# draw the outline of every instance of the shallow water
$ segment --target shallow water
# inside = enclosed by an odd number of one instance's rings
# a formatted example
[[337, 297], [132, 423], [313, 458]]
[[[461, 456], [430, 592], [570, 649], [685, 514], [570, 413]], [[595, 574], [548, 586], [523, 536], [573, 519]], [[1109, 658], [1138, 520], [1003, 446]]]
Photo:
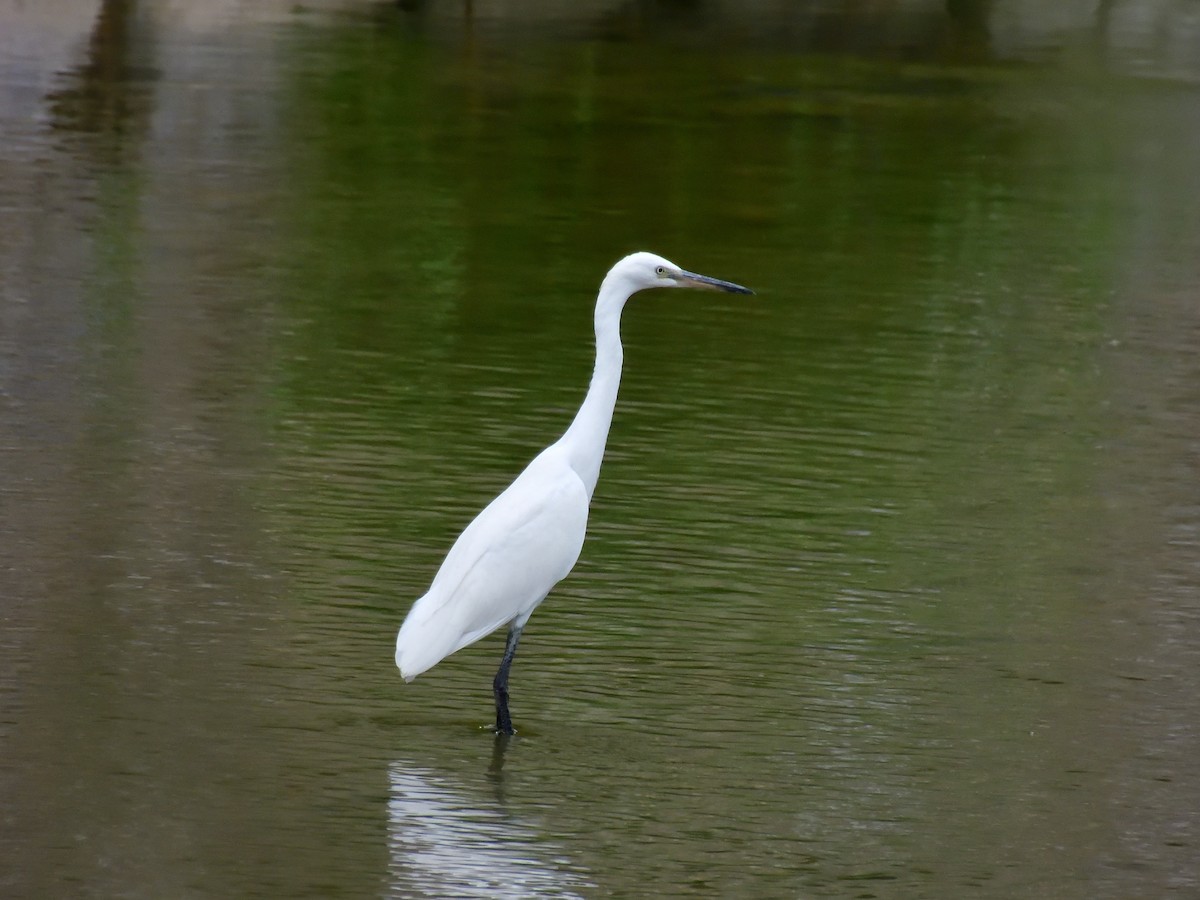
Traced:
[[[1101, 4], [1106, 14], [997, 1], [981, 23], [917, 4], [867, 14], [825, 4], [792, 13], [549, 5], [535, 16], [370, 4], [72, 6], [7, 9], [0, 77], [0, 582], [0, 886], [6, 896], [422, 896], [1187, 897], [1200, 889], [1198, 728], [1200, 271], [1200, 21], [1185, 7]], [[391, 662], [395, 630], [463, 524], [568, 424], [588, 382], [593, 291], [610, 263], [640, 247], [756, 289], [755, 298], [661, 292], [637, 296], [625, 312], [626, 375], [581, 562], [529, 622], [513, 672], [514, 740], [488, 735], [497, 634], [405, 686]]]

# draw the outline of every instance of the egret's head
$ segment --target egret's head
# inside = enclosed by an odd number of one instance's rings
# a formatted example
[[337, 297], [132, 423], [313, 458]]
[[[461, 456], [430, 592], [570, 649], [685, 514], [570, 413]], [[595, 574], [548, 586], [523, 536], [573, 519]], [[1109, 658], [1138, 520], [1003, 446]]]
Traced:
[[610, 272], [608, 277], [620, 279], [629, 287], [629, 293], [645, 289], [677, 287], [702, 289], [747, 294], [754, 293], [750, 289], [736, 284], [687, 271], [664, 258], [648, 252], [637, 252], [626, 257], [616, 264]]

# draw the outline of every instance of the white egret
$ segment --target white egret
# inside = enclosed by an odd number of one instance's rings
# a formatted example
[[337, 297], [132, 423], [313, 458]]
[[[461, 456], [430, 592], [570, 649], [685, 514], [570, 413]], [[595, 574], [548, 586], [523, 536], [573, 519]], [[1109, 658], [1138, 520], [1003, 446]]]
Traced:
[[410, 681], [446, 657], [504, 625], [509, 625], [505, 650], [493, 684], [497, 733], [515, 734], [508, 708], [508, 677], [520, 635], [532, 612], [576, 563], [584, 541], [590, 501], [597, 482], [620, 381], [623, 355], [619, 322], [625, 303], [635, 293], [648, 288], [687, 287], [748, 294], [753, 292], [739, 285], [686, 271], [658, 255], [638, 251], [614, 265], [601, 284], [595, 310], [596, 359], [592, 379], [581, 408], [562, 437], [535, 457], [521, 474], [468, 525], [450, 549], [427, 593], [416, 601], [398, 633], [395, 660], [405, 680]]

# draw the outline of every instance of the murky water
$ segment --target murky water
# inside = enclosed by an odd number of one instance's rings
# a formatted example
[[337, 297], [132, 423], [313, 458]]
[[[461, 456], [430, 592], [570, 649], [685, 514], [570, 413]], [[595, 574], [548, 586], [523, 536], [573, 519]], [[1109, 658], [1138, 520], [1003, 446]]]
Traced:
[[[713, 6], [548, 5], [527, 17], [434, 4], [16, 4], [0, 14], [0, 893], [10, 897], [367, 896], [1079, 897], [1194, 896], [1200, 889], [1200, 455], [1200, 17], [1185, 3], [1026, 4], [996, 0], [989, 10], [921, 3], [749, 13]], [[405, 686], [390, 660], [395, 630], [462, 525], [571, 420], [591, 371], [591, 300], [605, 268], [640, 247], [757, 289], [755, 298], [662, 292], [637, 297], [625, 311], [625, 378], [582, 561], [529, 623], [512, 676], [516, 739], [498, 743], [486, 730], [502, 636], [482, 641]]]

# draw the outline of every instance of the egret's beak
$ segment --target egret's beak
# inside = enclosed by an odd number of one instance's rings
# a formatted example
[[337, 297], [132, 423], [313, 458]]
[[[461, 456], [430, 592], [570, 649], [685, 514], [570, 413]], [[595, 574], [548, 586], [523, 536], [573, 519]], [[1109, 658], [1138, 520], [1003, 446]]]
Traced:
[[680, 286], [708, 290], [712, 290], [753, 295], [753, 291], [741, 285], [682, 270], [680, 270], [676, 278]]

